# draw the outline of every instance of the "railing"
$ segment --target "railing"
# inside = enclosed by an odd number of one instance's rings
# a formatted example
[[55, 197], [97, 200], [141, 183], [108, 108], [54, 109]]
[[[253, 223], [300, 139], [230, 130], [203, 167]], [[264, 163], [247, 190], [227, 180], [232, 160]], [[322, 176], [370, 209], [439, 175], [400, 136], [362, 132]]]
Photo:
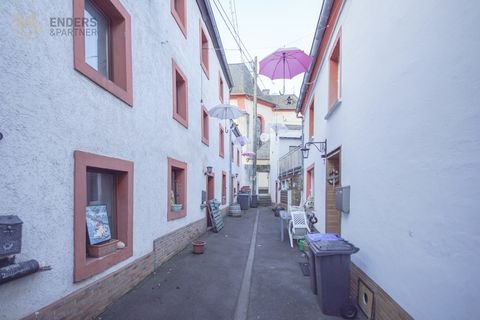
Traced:
[[279, 176], [285, 176], [291, 174], [295, 174], [296, 172], [301, 170], [302, 162], [302, 155], [301, 146], [298, 146], [298, 147], [292, 150], [285, 155], [280, 158], [279, 161]]

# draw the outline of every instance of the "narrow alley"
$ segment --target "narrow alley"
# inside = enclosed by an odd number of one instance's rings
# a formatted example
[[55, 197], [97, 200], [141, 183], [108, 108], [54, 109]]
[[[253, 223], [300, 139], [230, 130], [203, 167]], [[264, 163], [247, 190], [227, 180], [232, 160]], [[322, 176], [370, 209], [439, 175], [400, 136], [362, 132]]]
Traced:
[[[257, 209], [249, 209], [241, 218], [225, 216], [225, 227], [218, 233], [208, 232], [200, 238], [206, 242], [205, 254], [193, 255], [191, 246], [187, 247], [174, 257], [161, 266], [130, 292], [110, 306], [98, 319], [106, 320], [123, 319], [175, 319], [179, 320], [194, 319], [297, 319], [340, 319], [323, 315], [310, 288], [310, 279], [302, 274], [299, 263], [305, 261], [303, 254], [296, 245], [292, 250], [289, 244], [288, 235], [280, 242], [279, 218], [274, 216], [271, 208], [262, 207]], [[247, 304], [237, 305], [249, 252], [251, 241], [255, 241], [253, 268], [249, 283]], [[241, 312], [235, 313], [236, 308], [247, 308], [246, 317], [241, 317]], [[253, 234], [258, 213], [257, 233]]]

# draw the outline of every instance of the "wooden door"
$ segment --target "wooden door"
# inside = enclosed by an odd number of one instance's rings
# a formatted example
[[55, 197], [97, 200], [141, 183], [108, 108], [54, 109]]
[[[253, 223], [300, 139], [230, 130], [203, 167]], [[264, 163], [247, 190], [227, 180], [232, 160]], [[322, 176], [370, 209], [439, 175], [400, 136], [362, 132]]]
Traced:
[[[214, 176], [213, 174], [211, 175], [207, 175], [206, 182], [207, 197], [207, 201], [212, 200], [215, 198], [214, 180]], [[206, 210], [207, 220], [207, 227], [208, 227], [212, 226], [212, 222], [210, 216], [208, 212], [208, 210]]]
[[325, 182], [326, 188], [326, 202], [325, 233], [334, 233], [340, 235], [341, 233], [341, 212], [336, 209], [335, 198], [335, 188], [341, 186], [341, 168], [340, 163], [341, 157], [341, 153], [340, 148], [332, 153], [328, 156], [326, 162], [326, 178]]

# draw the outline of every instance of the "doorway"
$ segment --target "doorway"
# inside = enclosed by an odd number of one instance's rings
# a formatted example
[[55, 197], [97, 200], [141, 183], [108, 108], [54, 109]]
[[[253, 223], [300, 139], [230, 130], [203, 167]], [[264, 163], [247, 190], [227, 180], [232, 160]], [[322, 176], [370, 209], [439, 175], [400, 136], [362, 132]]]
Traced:
[[[214, 174], [212, 173], [211, 175], [207, 175], [206, 180], [206, 186], [207, 194], [206, 192], [207, 200], [208, 201], [213, 200], [215, 197], [214, 178]], [[210, 216], [208, 212], [208, 210], [206, 210], [207, 222], [207, 227], [211, 227], [212, 226], [212, 222]]]
[[326, 178], [325, 183], [326, 199], [325, 233], [333, 233], [341, 235], [341, 215], [340, 211], [336, 209], [335, 192], [335, 188], [340, 187], [341, 185], [341, 149], [339, 148], [327, 155], [326, 164]]

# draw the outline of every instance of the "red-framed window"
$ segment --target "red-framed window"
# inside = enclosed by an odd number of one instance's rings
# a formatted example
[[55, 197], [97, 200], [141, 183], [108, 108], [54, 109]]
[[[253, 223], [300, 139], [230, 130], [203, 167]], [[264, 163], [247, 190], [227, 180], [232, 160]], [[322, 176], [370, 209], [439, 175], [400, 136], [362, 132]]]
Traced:
[[202, 106], [201, 113], [201, 129], [202, 133], [201, 140], [204, 144], [208, 146], [209, 144], [209, 117], [208, 110], [204, 107], [206, 106]]
[[[74, 155], [74, 282], [79, 282], [103, 271], [132, 256], [133, 250], [133, 184], [134, 164], [129, 161], [75, 150]], [[88, 217], [87, 212], [93, 212], [100, 207], [104, 207], [108, 220], [108, 225], [112, 239], [125, 243], [125, 249], [116, 249], [111, 253], [100, 257], [94, 257], [89, 250], [91, 240], [86, 227]], [[107, 223], [103, 222], [103, 230]]]
[[171, 0], [171, 13], [179, 27], [184, 36], [187, 37], [187, 17], [186, 4], [186, 0]]
[[176, 120], [186, 128], [188, 128], [188, 87], [187, 80], [184, 74], [177, 65], [173, 59], [172, 61], [172, 75], [173, 89], [172, 87], [173, 95], [173, 118]]
[[237, 162], [237, 166], [240, 167], [240, 151], [241, 150], [237, 149], [237, 160], [236, 158]]
[[314, 107], [314, 103], [313, 98], [309, 109], [309, 138], [314, 137], [315, 124]]
[[328, 102], [329, 109], [336, 105], [339, 100], [340, 102], [341, 96], [341, 37], [339, 36], [336, 42], [333, 50], [330, 57], [329, 62], [329, 104]]
[[131, 44], [131, 17], [119, 0], [73, 0], [73, 18], [83, 22], [81, 26], [75, 26], [73, 50], [74, 54], [74, 68], [95, 83], [129, 105], [133, 105], [132, 63]]
[[222, 77], [220, 73], [219, 74], [219, 98], [221, 103], [225, 102], [224, 101], [224, 82]]
[[224, 136], [225, 135], [223, 127], [220, 124], [219, 129], [219, 156], [223, 158], [224, 156], [224, 139], [225, 141]]
[[170, 158], [168, 158], [168, 192], [167, 197], [168, 201], [167, 212], [167, 220], [170, 221], [176, 219], [181, 218], [186, 216], [187, 208], [187, 192], [188, 188], [187, 169], [187, 163]]
[[200, 63], [203, 70], [208, 79], [209, 76], [209, 41], [206, 33], [200, 21]]
[[227, 175], [225, 171], [222, 171], [222, 192], [221, 194], [222, 196], [221, 202], [224, 206], [226, 203], [227, 185]]

